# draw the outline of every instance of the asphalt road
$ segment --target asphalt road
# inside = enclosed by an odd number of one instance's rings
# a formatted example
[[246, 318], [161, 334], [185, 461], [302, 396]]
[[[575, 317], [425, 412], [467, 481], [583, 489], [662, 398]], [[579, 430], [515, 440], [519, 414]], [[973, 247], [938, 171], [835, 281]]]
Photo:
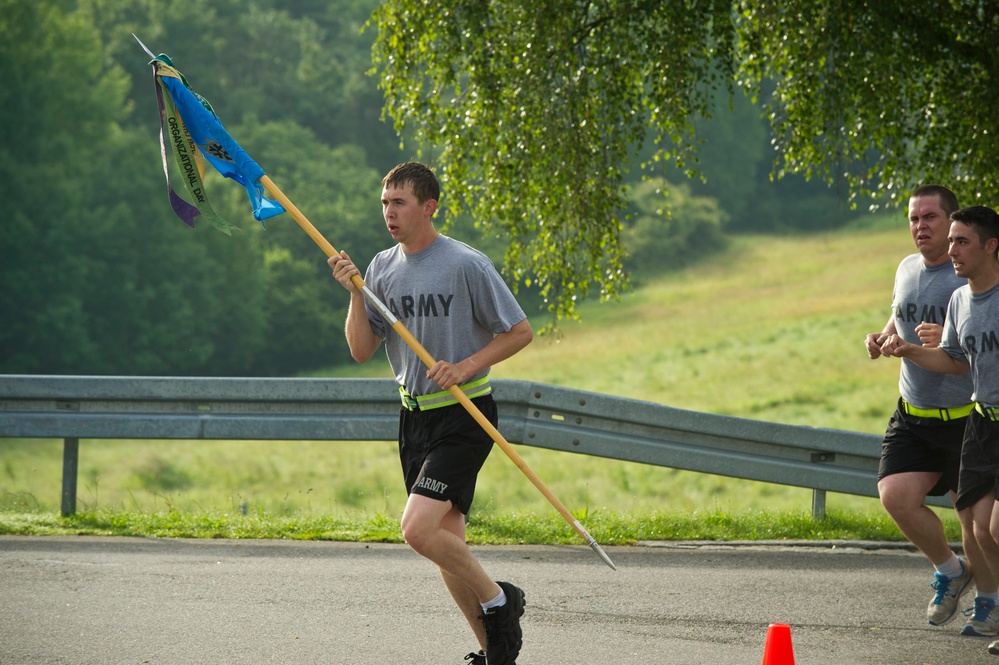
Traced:
[[[450, 602], [434, 568], [403, 545], [309, 542], [0, 536], [0, 665], [72, 664], [353, 664], [459, 665], [473, 646], [469, 631]], [[959, 636], [964, 618], [942, 628], [925, 624], [925, 606], [930, 597], [930, 565], [920, 556], [900, 549], [822, 548], [762, 546], [648, 545], [605, 549], [619, 569], [613, 572], [587, 547], [508, 546], [475, 548], [486, 569], [497, 578], [513, 581], [526, 590], [525, 641], [519, 665], [644, 664], [748, 665], [761, 663], [769, 623], [789, 623], [796, 665], [950, 665], [999, 664], [985, 649], [992, 639]]]

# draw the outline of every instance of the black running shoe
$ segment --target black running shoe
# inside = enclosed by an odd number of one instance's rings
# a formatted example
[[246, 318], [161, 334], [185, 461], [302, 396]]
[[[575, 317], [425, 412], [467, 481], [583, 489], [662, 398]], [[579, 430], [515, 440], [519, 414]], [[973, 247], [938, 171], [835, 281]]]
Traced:
[[502, 606], [490, 609], [483, 615], [487, 636], [486, 665], [514, 665], [522, 645], [522, 632], [519, 620], [524, 613], [525, 596], [523, 591], [510, 583], [497, 582], [507, 597], [507, 602]]
[[468, 654], [464, 657], [464, 660], [469, 661], [468, 665], [487, 665], [486, 656], [485, 652], [481, 650], [477, 652], [472, 652]]

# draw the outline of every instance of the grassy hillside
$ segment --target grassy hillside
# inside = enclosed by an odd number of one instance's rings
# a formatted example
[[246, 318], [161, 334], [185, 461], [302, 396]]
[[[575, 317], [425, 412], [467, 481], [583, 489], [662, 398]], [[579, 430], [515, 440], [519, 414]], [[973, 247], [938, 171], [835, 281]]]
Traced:
[[882, 328], [888, 316], [894, 270], [900, 258], [913, 250], [905, 229], [846, 231], [807, 237], [736, 237], [731, 251], [704, 264], [638, 288], [621, 302], [584, 305], [581, 322], [564, 326], [565, 337], [556, 343], [541, 337], [526, 350], [493, 370], [497, 377], [524, 378], [701, 411], [779, 422], [881, 433], [897, 396], [897, 360], [869, 360], [863, 346], [866, 333]]
[[[728, 252], [690, 269], [641, 286], [621, 302], [584, 305], [582, 322], [566, 324], [561, 341], [539, 338], [526, 350], [493, 370], [496, 377], [524, 379], [658, 402], [682, 408], [778, 422], [882, 433], [897, 396], [897, 361], [867, 359], [863, 344], [865, 333], [881, 328], [887, 316], [895, 265], [912, 248], [903, 226], [852, 230], [800, 238], [738, 237]], [[261, 442], [85, 441], [81, 443], [80, 509], [227, 511], [259, 514], [398, 515], [405, 501], [392, 442]], [[591, 514], [602, 512], [809, 510], [811, 491], [529, 448], [520, 446], [522, 456], [570, 509]], [[58, 511], [61, 442], [0, 441], [0, 509]], [[552, 511], [545, 500], [498, 449], [490, 458], [480, 480], [476, 510], [481, 514]], [[877, 500], [831, 495], [829, 507], [881, 512]], [[324, 375], [386, 376], [384, 363], [341, 368]]]

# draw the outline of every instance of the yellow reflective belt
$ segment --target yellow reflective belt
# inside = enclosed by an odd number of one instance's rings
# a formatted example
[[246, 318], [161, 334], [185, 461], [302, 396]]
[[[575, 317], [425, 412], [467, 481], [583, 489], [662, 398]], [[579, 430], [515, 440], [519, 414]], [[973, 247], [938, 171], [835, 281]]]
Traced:
[[[404, 386], [400, 386], [400, 393], [404, 407], [410, 410], [417, 408], [422, 411], [436, 409], [458, 403], [457, 398], [448, 390], [421, 396], [413, 396], [406, 390]], [[488, 375], [475, 381], [459, 386], [469, 399], [483, 396], [492, 393]]]
[[980, 403], [976, 403], [974, 407], [980, 414], [994, 421], [999, 422], [999, 407], [990, 407], [984, 406]]
[[968, 416], [975, 407], [974, 403], [964, 406], [947, 409], [924, 409], [915, 407], [902, 400], [903, 407], [906, 414], [918, 417], [937, 419], [948, 421]]
[[[457, 403], [457, 399], [449, 390], [422, 396], [416, 396], [415, 398], [419, 406], [420, 410], [428, 410], [451, 405]], [[487, 375], [475, 381], [459, 386], [460, 390], [465, 393], [468, 398], [471, 399], [491, 393], [491, 386]]]

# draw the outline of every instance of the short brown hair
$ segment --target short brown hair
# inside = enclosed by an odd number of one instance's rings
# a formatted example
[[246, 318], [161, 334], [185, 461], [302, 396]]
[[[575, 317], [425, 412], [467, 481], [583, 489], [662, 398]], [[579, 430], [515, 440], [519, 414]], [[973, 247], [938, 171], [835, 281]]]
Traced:
[[427, 165], [417, 162], [408, 162], [397, 165], [382, 180], [383, 188], [390, 186], [402, 187], [406, 184], [410, 184], [416, 197], [421, 204], [430, 199], [437, 201], [440, 196], [440, 184], [434, 172]]
[[[989, 207], [980, 205], [963, 208], [952, 213], [948, 218], [953, 222], [959, 222], [965, 224], [978, 235], [983, 246], [990, 239], [994, 238], [999, 239], [999, 213]], [[997, 255], [999, 255], [999, 245], [997, 245]]]
[[959, 208], [959, 204], [956, 194], [951, 190], [943, 185], [933, 184], [927, 184], [919, 187], [911, 194], [910, 198], [915, 198], [935, 195], [939, 197], [940, 204], [946, 216], [949, 216]]

